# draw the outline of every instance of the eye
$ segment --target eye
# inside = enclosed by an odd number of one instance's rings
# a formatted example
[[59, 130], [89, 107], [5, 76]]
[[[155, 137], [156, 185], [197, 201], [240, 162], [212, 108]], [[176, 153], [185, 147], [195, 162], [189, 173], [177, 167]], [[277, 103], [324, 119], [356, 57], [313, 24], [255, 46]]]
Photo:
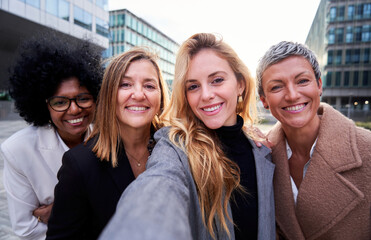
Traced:
[[154, 90], [158, 88], [153, 84], [145, 84], [144, 87], [145, 88], [149, 90]]
[[77, 101], [80, 102], [87, 102], [92, 100], [93, 99], [92, 96], [91, 96], [87, 94], [84, 94], [77, 96]]
[[212, 81], [212, 83], [217, 84], [221, 83], [225, 80], [223, 78], [219, 77], [215, 79]]
[[187, 91], [191, 91], [197, 89], [199, 86], [196, 84], [191, 84], [187, 86]]
[[300, 84], [304, 84], [309, 82], [309, 80], [307, 79], [301, 79], [297, 82]]
[[272, 92], [277, 91], [283, 87], [279, 85], [274, 85], [276, 86], [272, 86], [271, 89]]
[[50, 103], [53, 106], [62, 106], [68, 104], [68, 101], [70, 100], [63, 98], [55, 98], [51, 100]]
[[129, 82], [125, 82], [127, 81], [123, 82], [120, 84], [120, 87], [125, 88], [129, 88], [133, 85]]

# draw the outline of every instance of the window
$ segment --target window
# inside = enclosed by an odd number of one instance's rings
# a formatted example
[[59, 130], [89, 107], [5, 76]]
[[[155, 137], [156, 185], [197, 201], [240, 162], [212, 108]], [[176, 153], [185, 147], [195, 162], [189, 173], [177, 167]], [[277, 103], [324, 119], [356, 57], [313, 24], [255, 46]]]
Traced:
[[355, 42], [360, 42], [362, 38], [362, 27], [360, 26], [356, 27], [355, 28]]
[[336, 7], [331, 7], [330, 12], [330, 21], [332, 21], [330, 22], [335, 21], [336, 17], [336, 11], [337, 11]]
[[74, 24], [78, 25], [86, 29], [91, 30], [92, 30], [92, 16], [91, 14], [76, 6], [74, 6]]
[[351, 26], [347, 26], [346, 31], [346, 43], [352, 43], [353, 41], [353, 27]]
[[351, 49], [347, 49], [346, 52], [345, 62], [346, 64], [350, 64], [351, 62], [352, 53]]
[[326, 86], [328, 87], [332, 85], [332, 72], [328, 72], [326, 78]]
[[347, 16], [348, 20], [352, 20], [354, 17], [355, 13], [355, 9], [354, 5], [349, 5], [348, 7], [348, 11]]
[[356, 49], [353, 51], [352, 58], [352, 63], [359, 63], [360, 61], [360, 49]]
[[39, 8], [40, 8], [40, 0], [20, 0], [23, 2], [34, 7]]
[[370, 18], [371, 16], [371, 3], [367, 3], [363, 4], [363, 18]]
[[357, 72], [354, 72], [353, 81], [353, 85], [354, 87], [358, 87], [359, 76], [359, 72], [355, 71]]
[[125, 16], [123, 14], [119, 14], [118, 16], [117, 14], [117, 24], [118, 26], [122, 26], [125, 25]]
[[361, 4], [357, 6], [356, 9], [356, 19], [361, 19], [363, 15], [363, 8], [362, 4]]
[[344, 73], [344, 86], [349, 86], [350, 78], [350, 73], [351, 72], [347, 71], [345, 72]]
[[335, 42], [335, 30], [334, 28], [330, 28], [329, 30], [328, 37], [328, 44], [334, 44]]
[[340, 6], [342, 7], [339, 7], [337, 16], [337, 20], [339, 21], [343, 21], [344, 19], [345, 10], [345, 6]]
[[366, 48], [368, 49], [364, 49], [363, 56], [363, 63], [369, 63], [370, 61], [370, 48]]
[[335, 86], [338, 87], [340, 86], [341, 80], [341, 73], [343, 72], [336, 72], [335, 77]]
[[46, 11], [49, 13], [54, 15], [67, 21], [69, 21], [69, 2], [68, 2], [64, 0], [46, 0]]
[[362, 26], [362, 30], [361, 41], [364, 42], [370, 42], [371, 40], [371, 25], [364, 25]]
[[335, 39], [336, 43], [343, 43], [343, 41], [344, 29], [342, 28], [337, 28], [335, 31], [335, 36], [336, 34]]
[[340, 65], [342, 62], [342, 50], [337, 50], [336, 53], [335, 63], [336, 65]]
[[108, 11], [108, 0], [96, 0], [96, 5], [102, 8], [107, 11]]
[[371, 75], [371, 71], [363, 71], [363, 76], [362, 85], [364, 86], [368, 86], [371, 81], [370, 80]]
[[114, 20], [115, 16], [113, 15], [109, 15], [109, 23], [110, 27], [113, 27], [114, 25]]
[[108, 37], [109, 30], [108, 23], [101, 19], [97, 17], [96, 18], [96, 33], [105, 37]]

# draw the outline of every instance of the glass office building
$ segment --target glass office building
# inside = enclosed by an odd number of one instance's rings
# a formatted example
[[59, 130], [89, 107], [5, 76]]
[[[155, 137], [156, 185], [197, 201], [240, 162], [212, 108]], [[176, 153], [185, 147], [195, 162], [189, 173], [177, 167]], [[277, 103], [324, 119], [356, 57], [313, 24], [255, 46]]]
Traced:
[[355, 120], [371, 121], [371, 57], [370, 53], [371, 45], [371, 0], [322, 0], [317, 11], [316, 15], [306, 41], [306, 43], [317, 55], [320, 61], [322, 72], [323, 87], [324, 91], [321, 100], [330, 104], [347, 116]]
[[154, 50], [159, 55], [159, 64], [164, 78], [168, 83], [170, 87], [174, 76], [175, 55], [179, 47], [179, 44], [144, 20], [138, 17], [125, 8], [121, 10], [110, 11], [109, 14], [110, 39], [109, 48], [106, 53], [106, 57], [112, 56], [126, 51], [135, 46], [147, 46]]
[[74, 41], [84, 38], [90, 39], [99, 47], [103, 50], [109, 48], [109, 29], [108, 22], [109, 18], [108, 5], [108, 0], [0, 0], [0, 32], [1, 36], [0, 41], [0, 92], [7, 89], [8, 82], [8, 74], [7, 70], [15, 55], [16, 50], [21, 41], [45, 30], [55, 30], [57, 34], [62, 34], [67, 36]]

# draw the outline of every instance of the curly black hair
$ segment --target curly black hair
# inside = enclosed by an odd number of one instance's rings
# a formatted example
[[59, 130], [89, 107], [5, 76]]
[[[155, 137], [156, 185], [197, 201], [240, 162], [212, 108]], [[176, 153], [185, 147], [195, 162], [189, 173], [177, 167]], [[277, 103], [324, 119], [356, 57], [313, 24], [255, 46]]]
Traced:
[[54, 95], [61, 82], [71, 77], [76, 77], [81, 85], [86, 87], [96, 101], [102, 79], [103, 73], [103, 67], [101, 64], [101, 50], [88, 40], [71, 41], [70, 39], [50, 33], [45, 33], [26, 41], [20, 46], [18, 59], [10, 71], [10, 87], [9, 91], [11, 96], [15, 102], [15, 106], [21, 116], [27, 122], [36, 126], [44, 126], [48, 124], [50, 120], [50, 114], [45, 100]]

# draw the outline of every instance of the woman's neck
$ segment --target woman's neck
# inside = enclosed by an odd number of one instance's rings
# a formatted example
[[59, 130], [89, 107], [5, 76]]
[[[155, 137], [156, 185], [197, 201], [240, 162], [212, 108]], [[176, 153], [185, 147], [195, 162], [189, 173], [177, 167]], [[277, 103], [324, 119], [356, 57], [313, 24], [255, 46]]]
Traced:
[[84, 137], [86, 132], [81, 135], [70, 137], [72, 136], [64, 136], [62, 135], [58, 132], [59, 135], [65, 144], [70, 148], [72, 148], [76, 146], [84, 141]]
[[125, 151], [130, 151], [128, 152], [133, 153], [138, 150], [142, 148], [143, 148], [147, 149], [148, 141], [149, 143], [150, 133], [150, 126], [151, 128], [150, 124], [148, 127], [142, 128], [136, 128], [138, 129], [133, 128], [121, 129], [121, 133], [120, 135], [125, 147]]
[[313, 145], [318, 135], [320, 124], [320, 119], [318, 115], [316, 115], [316, 116], [310, 124], [304, 127], [300, 128], [296, 128], [286, 127], [282, 125], [287, 141], [293, 153], [295, 153], [301, 155], [305, 155], [309, 153], [311, 148]]

